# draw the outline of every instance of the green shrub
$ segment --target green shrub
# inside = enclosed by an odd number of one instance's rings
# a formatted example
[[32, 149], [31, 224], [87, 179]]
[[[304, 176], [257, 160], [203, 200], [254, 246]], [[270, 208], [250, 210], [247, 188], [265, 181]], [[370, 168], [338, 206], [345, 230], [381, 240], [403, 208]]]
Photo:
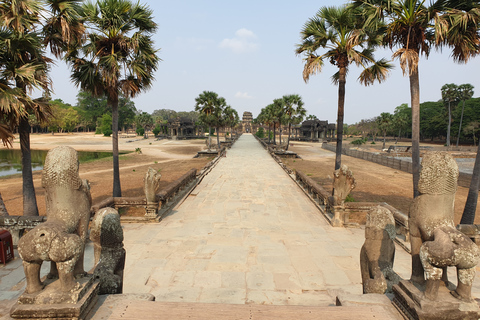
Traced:
[[351, 144], [358, 145], [365, 144], [366, 140], [365, 140], [361, 138], [360, 139], [354, 140], [350, 142]]
[[110, 128], [107, 128], [102, 130], [103, 131], [103, 135], [107, 137], [110, 137], [113, 132]]
[[347, 195], [347, 196], [345, 200], [345, 202], [355, 202], [355, 200], [351, 194]]
[[255, 134], [258, 138], [263, 139], [265, 137], [265, 133], [263, 127], [260, 127]]
[[139, 127], [139, 128], [136, 129], [136, 132], [138, 136], [143, 136], [145, 132], [144, 128]]
[[158, 126], [156, 126], [152, 131], [155, 136], [156, 136], [161, 132], [161, 128]]

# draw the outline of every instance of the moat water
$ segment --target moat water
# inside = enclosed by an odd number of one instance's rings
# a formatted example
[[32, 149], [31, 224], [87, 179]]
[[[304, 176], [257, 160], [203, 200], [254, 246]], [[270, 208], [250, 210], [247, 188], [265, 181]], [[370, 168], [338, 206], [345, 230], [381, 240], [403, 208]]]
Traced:
[[[17, 149], [0, 149], [0, 177], [20, 173], [22, 172], [21, 158], [21, 151]], [[44, 162], [48, 151], [46, 150], [31, 150], [32, 166], [33, 171], [39, 170], [43, 169]], [[78, 151], [78, 154], [80, 163], [113, 156], [111, 152], [94, 152]]]

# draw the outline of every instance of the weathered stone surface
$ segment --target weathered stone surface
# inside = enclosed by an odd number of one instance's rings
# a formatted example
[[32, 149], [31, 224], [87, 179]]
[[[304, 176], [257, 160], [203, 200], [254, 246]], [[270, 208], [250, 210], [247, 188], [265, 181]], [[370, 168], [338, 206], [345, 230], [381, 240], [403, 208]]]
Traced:
[[414, 285], [410, 280], [401, 280], [399, 284], [393, 286], [394, 296], [393, 303], [397, 309], [403, 313], [405, 319], [424, 320], [478, 320], [480, 317], [480, 309], [475, 301], [469, 302], [463, 301], [455, 298], [450, 294], [450, 290], [442, 282], [439, 289], [437, 301], [426, 299], [424, 293], [426, 287], [418, 284]]
[[360, 261], [363, 289], [363, 293], [377, 293], [382, 294], [387, 291], [391, 291], [392, 285], [398, 283], [399, 279], [398, 275], [393, 271], [393, 267], [395, 251], [395, 245], [393, 240], [396, 236], [395, 221], [391, 212], [388, 209], [378, 206], [370, 211], [367, 216], [365, 231], [365, 241], [360, 253]]
[[[80, 283], [76, 281], [85, 275], [83, 264], [83, 258], [85, 243], [90, 215], [91, 199], [88, 181], [79, 179], [78, 170], [79, 166], [77, 152], [70, 147], [62, 146], [50, 150], [47, 155], [42, 176], [42, 184], [46, 192], [46, 202], [47, 222], [37, 226], [20, 239], [18, 245], [18, 252], [23, 261], [24, 268], [27, 284], [24, 295], [19, 299], [17, 305], [31, 305], [24, 308], [31, 319], [35, 318], [38, 311], [52, 318], [59, 318], [66, 317], [61, 306], [57, 309], [58, 305], [65, 304], [76, 304], [84, 298], [89, 301], [80, 303], [90, 305], [90, 301], [96, 297], [96, 290], [89, 279], [81, 279]], [[40, 279], [40, 269], [43, 261], [52, 261], [52, 267], [47, 281], [43, 284]], [[20, 317], [23, 311], [15, 314], [16, 307], [12, 311], [12, 316]], [[91, 292], [88, 296], [82, 296], [84, 292]], [[58, 277], [58, 281], [50, 280]]]
[[95, 266], [93, 272], [95, 279], [99, 280], [100, 284], [99, 294], [115, 294], [122, 293], [123, 289], [123, 274], [125, 263], [126, 252], [123, 245], [123, 232], [120, 221], [120, 217], [117, 211], [112, 208], [103, 208], [97, 212], [92, 221], [92, 225], [90, 234], [90, 238], [94, 244], [94, 248]]
[[449, 266], [457, 266], [458, 282], [457, 289], [452, 294], [458, 298], [467, 301], [471, 301], [471, 289], [476, 272], [475, 268], [479, 261], [480, 254], [478, 246], [474, 243], [464, 234], [452, 227], [445, 226], [437, 228], [434, 232], [434, 240], [424, 242], [421, 247], [420, 252], [420, 258], [426, 274], [427, 282], [427, 290], [425, 294], [427, 298], [434, 300], [437, 298], [438, 287], [444, 270]]
[[339, 169], [334, 172], [333, 193], [333, 206], [343, 206], [346, 198], [351, 191], [356, 187], [356, 182], [352, 172], [346, 165], [342, 165], [340, 169]]
[[147, 202], [147, 203], [151, 203], [156, 202], [156, 194], [158, 190], [161, 177], [161, 174], [152, 168], [150, 166], [144, 178], [144, 189]]
[[[402, 281], [399, 285], [394, 287], [396, 305], [409, 317], [415, 319], [478, 319], [480, 315], [478, 306], [471, 298], [471, 292], [475, 271], [480, 255], [478, 247], [466, 236], [459, 231], [455, 229], [453, 221], [454, 198], [457, 187], [458, 167], [452, 156], [445, 152], [432, 152], [424, 155], [419, 183], [419, 188], [420, 195], [414, 199], [409, 216], [412, 262], [412, 272], [411, 281]], [[457, 277], [458, 283], [456, 289], [449, 294], [448, 291], [454, 288], [454, 285], [448, 282], [447, 273], [447, 266], [455, 266], [457, 270]]]
[[[65, 300], [65, 295], [60, 294], [57, 285], [58, 281], [54, 282], [39, 294], [29, 294], [25, 293], [11, 309], [10, 314], [11, 318], [30, 319], [55, 319], [68, 320], [85, 319], [88, 313], [96, 303], [98, 290], [98, 284], [93, 282], [91, 277], [85, 277], [79, 280], [79, 288], [69, 294], [69, 299]], [[56, 303], [42, 304], [42, 299], [51, 302], [56, 299]], [[35, 303], [28, 303], [33, 301]]]
[[457, 188], [458, 171], [458, 167], [452, 156], [445, 152], [431, 152], [425, 154], [423, 158], [418, 189], [419, 189], [420, 195], [414, 199], [409, 214], [409, 223], [411, 240], [412, 256], [412, 281], [422, 284], [425, 280], [424, 275], [424, 270], [419, 255], [422, 242], [434, 240], [434, 230], [443, 226], [454, 227], [453, 221], [455, 193]]

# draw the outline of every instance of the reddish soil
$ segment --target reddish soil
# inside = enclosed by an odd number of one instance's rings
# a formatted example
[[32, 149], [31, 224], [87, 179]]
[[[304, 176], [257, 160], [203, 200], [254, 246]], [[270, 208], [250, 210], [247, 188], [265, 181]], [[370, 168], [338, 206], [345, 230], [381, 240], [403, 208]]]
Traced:
[[[343, 155], [342, 156], [342, 163], [347, 165], [353, 172], [357, 182], [356, 188], [352, 191], [351, 195], [355, 201], [362, 202], [385, 202], [407, 214], [412, 200], [413, 190], [412, 175], [408, 173], [393, 169], [367, 161]], [[332, 188], [335, 155], [334, 153], [321, 150], [321, 143], [316, 143], [294, 142], [289, 150], [298, 153], [303, 159], [284, 159], [285, 164], [292, 169], [299, 170], [305, 173], [328, 190]], [[455, 203], [455, 215], [454, 222], [459, 224], [468, 193], [468, 188], [458, 187]], [[476, 215], [475, 223], [480, 223], [480, 216]], [[480, 208], [480, 200], [478, 206]]]

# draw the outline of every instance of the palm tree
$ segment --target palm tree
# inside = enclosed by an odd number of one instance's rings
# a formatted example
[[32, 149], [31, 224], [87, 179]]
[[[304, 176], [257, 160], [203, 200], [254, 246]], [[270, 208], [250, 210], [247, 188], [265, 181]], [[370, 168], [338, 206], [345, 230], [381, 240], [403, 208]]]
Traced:
[[443, 101], [448, 104], [447, 110], [448, 108], [448, 118], [447, 135], [446, 146], [449, 147], [450, 145], [450, 140], [451, 122], [452, 118], [451, 113], [452, 112], [451, 107], [451, 103], [453, 102], [454, 103], [458, 101], [458, 88], [459, 87], [454, 84], [444, 84], [441, 89], [442, 97]]
[[367, 24], [371, 26], [388, 21], [385, 31], [383, 43], [391, 49], [398, 48], [392, 56], [399, 59], [403, 73], [409, 75], [412, 113], [412, 164], [414, 197], [418, 196], [418, 184], [420, 172], [420, 152], [419, 148], [420, 132], [419, 74], [418, 69], [419, 59], [422, 54], [428, 58], [432, 47], [448, 46], [453, 48], [452, 53], [455, 61], [466, 62], [477, 53], [478, 36], [476, 32], [478, 17], [475, 7], [469, 5], [473, 2], [457, 1], [450, 1], [438, 0], [434, 1], [427, 7], [424, 0], [353, 0], [353, 7], [362, 8], [368, 17]]
[[383, 142], [382, 149], [385, 149], [386, 138], [386, 134], [387, 132], [390, 128], [392, 124], [393, 120], [393, 115], [387, 112], [382, 112], [379, 117], [377, 117], [376, 121], [379, 128], [382, 131], [383, 135]]
[[474, 87], [470, 84], [463, 84], [459, 86], [458, 87], [459, 98], [462, 102], [462, 108], [459, 126], [459, 131], [457, 137], [456, 146], [458, 147], [459, 146], [459, 142], [461, 131], [463, 119], [465, 105], [465, 101], [471, 99], [474, 93]]
[[118, 133], [118, 124], [119, 114], [118, 109], [119, 95], [133, 98], [141, 92], [150, 88], [154, 79], [153, 73], [157, 70], [159, 59], [150, 36], [158, 29], [153, 17], [153, 13], [147, 6], [125, 0], [99, 0], [94, 3], [88, 2], [82, 6], [82, 18], [87, 28], [88, 38], [78, 46], [72, 46], [66, 58], [72, 69], [71, 78], [75, 85], [97, 97], [106, 95], [108, 105], [112, 111], [113, 197], [121, 197], [121, 190], [119, 166]]
[[230, 128], [231, 133], [232, 132], [234, 127], [239, 123], [239, 119], [238, 112], [230, 106], [228, 106], [223, 110], [223, 114], [224, 122], [225, 126]]
[[214, 92], [208, 91], [203, 91], [195, 100], [196, 104], [195, 105], [195, 111], [200, 112], [200, 120], [208, 126], [209, 137], [208, 144], [208, 149], [210, 152], [211, 146], [211, 126], [210, 115], [212, 114], [218, 99], [218, 95]]
[[[322, 7], [315, 16], [306, 22], [301, 32], [302, 43], [297, 46], [296, 53], [305, 55], [305, 64], [303, 74], [304, 82], [308, 81], [311, 75], [321, 72], [325, 58], [332, 64], [338, 67], [338, 72], [332, 77], [334, 83], [338, 85], [337, 143], [336, 148], [335, 171], [341, 167], [341, 160], [343, 133], [346, 77], [349, 65], [353, 63], [364, 68], [359, 78], [360, 82], [366, 85], [373, 84], [375, 80], [381, 82], [385, 80], [391, 66], [384, 58], [376, 62], [373, 55], [374, 48], [379, 45], [381, 39], [373, 28], [362, 28], [361, 16], [357, 15], [358, 11], [345, 6], [338, 7]], [[328, 50], [323, 54], [317, 54], [317, 50], [322, 48]], [[366, 66], [372, 64], [367, 68]]]
[[314, 120], [318, 119], [317, 116], [313, 115], [308, 115], [306, 118], [306, 120]]
[[219, 97], [217, 93], [210, 91], [204, 91], [195, 99], [196, 103], [195, 106], [195, 111], [200, 112], [200, 118], [202, 122], [206, 124], [209, 128], [209, 139], [208, 148], [210, 151], [211, 145], [211, 127], [215, 127], [217, 132], [217, 148], [221, 147], [220, 146], [219, 135], [219, 129], [222, 125], [222, 113], [226, 106], [226, 102], [223, 97]]
[[285, 112], [286, 120], [288, 124], [288, 132], [287, 145], [285, 150], [288, 150], [290, 140], [291, 132], [291, 128], [292, 124], [297, 124], [301, 122], [306, 115], [306, 111], [303, 107], [304, 104], [301, 97], [296, 94], [291, 95], [287, 95], [283, 96], [285, 107]]
[[[8, 127], [18, 126], [22, 156], [23, 202], [23, 214], [27, 216], [38, 215], [38, 211], [32, 174], [30, 144], [30, 129], [29, 116], [33, 114], [38, 122], [44, 122], [52, 115], [46, 98], [32, 99], [27, 93], [35, 89], [44, 91], [44, 97], [48, 97], [51, 81], [47, 74], [52, 60], [46, 56], [45, 47], [50, 46], [51, 52], [60, 57], [67, 44], [82, 36], [83, 30], [79, 25], [77, 10], [77, 0], [7, 0], [0, 3], [1, 29], [0, 33], [1, 89], [1, 95], [9, 100], [1, 102], [11, 101], [12, 105], [9, 111], [2, 107], [3, 120], [9, 123]], [[48, 23], [56, 19], [65, 19], [68, 23], [58, 24], [54, 27]]]
[[285, 109], [286, 107], [284, 99], [280, 98], [278, 99], [274, 99], [272, 104], [271, 111], [273, 115], [274, 123], [274, 144], [276, 144], [275, 135], [275, 123], [279, 124], [278, 125], [279, 133], [279, 145], [283, 144], [282, 143], [282, 127], [285, 123]]

